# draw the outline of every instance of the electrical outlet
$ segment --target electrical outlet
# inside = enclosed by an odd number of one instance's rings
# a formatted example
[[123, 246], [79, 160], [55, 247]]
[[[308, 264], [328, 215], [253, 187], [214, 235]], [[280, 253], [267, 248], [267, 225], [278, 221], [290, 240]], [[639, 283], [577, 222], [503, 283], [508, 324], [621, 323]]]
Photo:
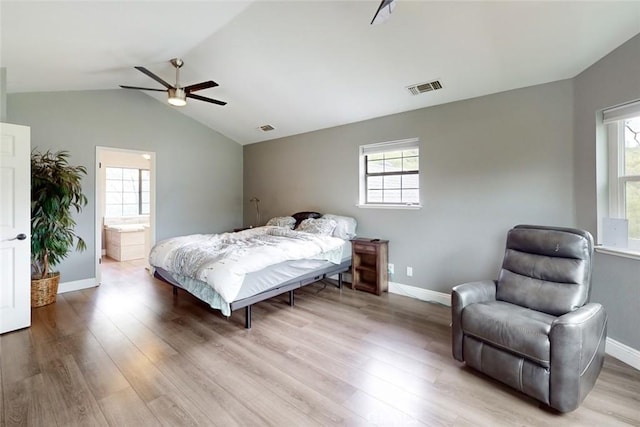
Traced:
[[412, 277], [413, 275], [413, 268], [408, 266], [406, 269], [406, 274], [408, 277]]
[[394, 274], [394, 264], [390, 263], [388, 265], [388, 273], [390, 274]]

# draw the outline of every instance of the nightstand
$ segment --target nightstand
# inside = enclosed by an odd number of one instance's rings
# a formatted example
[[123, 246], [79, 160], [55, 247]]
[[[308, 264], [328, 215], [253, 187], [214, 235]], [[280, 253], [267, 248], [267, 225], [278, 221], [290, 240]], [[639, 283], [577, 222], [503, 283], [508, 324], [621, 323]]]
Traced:
[[388, 240], [362, 238], [352, 239], [352, 288], [372, 293], [378, 295], [388, 290]]

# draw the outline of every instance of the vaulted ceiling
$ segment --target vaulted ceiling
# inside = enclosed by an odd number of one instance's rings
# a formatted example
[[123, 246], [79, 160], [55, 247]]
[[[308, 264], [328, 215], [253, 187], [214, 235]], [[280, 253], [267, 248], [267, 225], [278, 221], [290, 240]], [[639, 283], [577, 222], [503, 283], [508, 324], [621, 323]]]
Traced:
[[[182, 57], [181, 83], [186, 85], [212, 79], [221, 86], [197, 93], [229, 102], [225, 107], [192, 100], [184, 107], [172, 107], [242, 144], [247, 144], [532, 85], [573, 77], [640, 31], [640, 2], [545, 2], [419, 1], [399, 0], [389, 20], [381, 25], [369, 25], [380, 1], [105, 1], [34, 2], [1, 0], [0, 5], [0, 66], [7, 68], [7, 93], [115, 89], [122, 85], [162, 87], [132, 67], [143, 66], [171, 83], [176, 78], [168, 59]], [[442, 84], [442, 89], [412, 96], [406, 86], [436, 80]], [[166, 104], [166, 95], [159, 92], [141, 92], [141, 96], [152, 96]], [[276, 129], [264, 133], [259, 126], [270, 124]]]

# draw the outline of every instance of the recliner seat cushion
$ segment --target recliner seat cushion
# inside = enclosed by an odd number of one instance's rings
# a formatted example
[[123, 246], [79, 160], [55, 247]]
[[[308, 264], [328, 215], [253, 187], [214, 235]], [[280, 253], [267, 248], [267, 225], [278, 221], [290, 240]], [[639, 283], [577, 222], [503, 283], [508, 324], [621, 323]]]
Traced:
[[550, 367], [550, 347], [549, 334], [552, 324], [556, 317], [545, 313], [532, 310], [502, 301], [492, 301], [468, 305], [462, 312], [462, 330], [467, 334], [487, 343], [517, 354], [544, 367]]

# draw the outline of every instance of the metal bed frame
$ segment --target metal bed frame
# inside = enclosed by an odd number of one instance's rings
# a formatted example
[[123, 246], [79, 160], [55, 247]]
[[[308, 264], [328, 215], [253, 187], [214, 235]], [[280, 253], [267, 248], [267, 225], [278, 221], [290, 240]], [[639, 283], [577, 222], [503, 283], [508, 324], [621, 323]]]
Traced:
[[[251, 308], [253, 304], [269, 299], [287, 292], [289, 293], [289, 305], [294, 306], [294, 291], [299, 288], [337, 274], [338, 276], [338, 282], [337, 287], [341, 289], [343, 285], [343, 273], [347, 271], [351, 268], [351, 258], [338, 264], [329, 266], [312, 271], [288, 280], [274, 287], [255, 295], [238, 300], [230, 303], [230, 308], [232, 312], [240, 309], [245, 308], [245, 329], [251, 329]], [[155, 268], [154, 277], [173, 286], [173, 294], [178, 295], [178, 288], [185, 290], [167, 271], [160, 268]]]

